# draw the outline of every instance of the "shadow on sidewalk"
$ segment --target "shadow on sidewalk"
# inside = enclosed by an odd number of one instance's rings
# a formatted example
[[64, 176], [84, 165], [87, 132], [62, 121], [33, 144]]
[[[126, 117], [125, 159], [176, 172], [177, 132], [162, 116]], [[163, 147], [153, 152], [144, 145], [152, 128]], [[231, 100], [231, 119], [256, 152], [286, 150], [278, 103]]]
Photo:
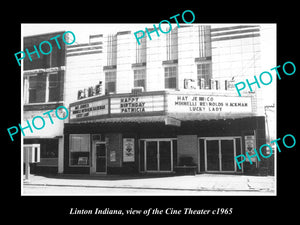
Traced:
[[47, 178], [60, 179], [73, 179], [82, 180], [125, 180], [142, 179], [161, 178], [185, 176], [187, 176], [188, 175], [182, 174], [177, 174], [163, 173], [161, 174], [134, 174], [114, 175], [104, 175], [96, 174], [98, 175], [82, 174], [31, 174], [34, 175], [39, 176]]
[[[43, 177], [51, 179], [51, 178], [56, 179], [61, 179], [92, 180], [124, 180], [145, 179], [162, 178], [175, 177], [190, 176], [205, 177], [209, 176], [216, 177], [234, 176], [238, 177], [244, 175], [238, 174], [215, 174], [203, 173], [194, 175], [194, 174], [172, 173], [147, 173], [143, 174], [125, 174], [111, 175], [113, 174], [106, 175], [102, 175], [98, 174], [94, 175], [86, 174], [32, 174], [30, 175]], [[246, 175], [248, 176], [261, 177], [263, 176], [253, 175]]]

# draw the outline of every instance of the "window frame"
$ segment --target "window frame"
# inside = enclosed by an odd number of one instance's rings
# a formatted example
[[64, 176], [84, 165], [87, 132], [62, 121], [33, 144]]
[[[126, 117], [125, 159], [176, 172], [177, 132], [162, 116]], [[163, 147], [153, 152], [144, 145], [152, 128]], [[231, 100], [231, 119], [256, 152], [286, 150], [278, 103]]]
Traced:
[[[211, 61], [204, 61], [202, 62], [198, 62], [196, 65], [197, 82], [198, 87], [200, 88], [200, 79], [204, 79], [205, 85], [204, 84], [204, 89], [205, 89], [209, 88], [211, 76], [212, 69], [211, 66]], [[206, 75], [205, 73], [204, 75], [199, 73], [200, 69], [199, 70], [200, 64], [202, 68], [201, 69], [202, 73], [203, 71], [207, 71]], [[204, 65], [207, 68], [203, 69]]]
[[[51, 72], [53, 73], [47, 73], [47, 82], [46, 86], [48, 93], [46, 91], [46, 96], [47, 102], [55, 102], [59, 101], [59, 97], [58, 95], [58, 100], [50, 101], [50, 88], [55, 89], [60, 89], [60, 76], [57, 72], [55, 73]], [[57, 77], [56, 84], [54, 88], [52, 87], [50, 87], [50, 76], [52, 75], [56, 75]], [[58, 91], [59, 93], [59, 90]]]
[[[164, 84], [165, 82], [164, 87], [166, 89], [170, 89], [175, 90], [173, 89], [178, 89], [178, 65], [167, 65], [169, 66], [164, 66]], [[170, 79], [174, 78], [173, 79], [175, 78], [175, 87], [170, 87], [170, 82], [167, 88], [167, 83], [166, 81]], [[166, 69], [172, 69], [170, 68], [175, 68], [175, 75], [170, 76], [170, 71], [169, 73], [166, 73]], [[166, 75], [168, 74], [168, 78]]]
[[[35, 90], [35, 93], [37, 89], [37, 78], [38, 74], [33, 74], [29, 76], [28, 75], [26, 80], [27, 84], [27, 90], [25, 90], [27, 93], [26, 98], [27, 96], [26, 102], [29, 104], [33, 104], [37, 103], [36, 100], [36, 98], [34, 102], [30, 102], [30, 96], [31, 96], [30, 92], [31, 90]], [[34, 76], [36, 80], [35, 81], [36, 83], [34, 88], [30, 87], [30, 78], [33, 78]], [[36, 92], [35, 94], [36, 96]]]
[[[30, 90], [37, 90], [38, 83], [38, 76], [41, 76], [37, 73], [23, 75], [23, 79], [24, 83], [23, 82], [24, 91], [23, 89], [24, 97], [23, 95], [24, 103], [24, 104], [29, 105], [38, 104], [42, 104], [53, 103], [62, 102], [62, 99], [61, 101], [59, 96], [58, 99], [53, 101], [49, 101], [50, 93], [50, 83], [50, 76], [56, 74], [57, 76], [57, 83], [55, 88], [60, 92], [61, 88], [60, 85], [64, 85], [59, 81], [61, 81], [61, 77], [59, 76], [64, 76], [64, 75], [59, 73], [59, 71], [55, 72], [48, 72], [44, 74], [46, 74], [45, 93], [45, 99], [41, 102], [34, 102], [30, 102]], [[30, 88], [30, 77], [36, 77], [36, 83], [34, 88]]]
[[[117, 93], [117, 72], [114, 68], [114, 70], [108, 70], [104, 71], [105, 81], [105, 94], [113, 93]], [[114, 77], [114, 81], [111, 81], [111, 79], [108, 83], [107, 74], [109, 73], [115, 73]], [[107, 85], [111, 83], [114, 83], [114, 91], [109, 91], [108, 88], [109, 85]]]
[[[145, 92], [146, 90], [146, 83], [147, 81], [146, 68], [141, 68], [137, 69], [133, 69], [134, 82], [133, 86], [136, 87], [143, 87]], [[143, 81], [144, 82], [144, 86], [137, 85], [139, 81]], [[140, 71], [144, 71], [144, 72], [140, 74], [136, 74], [136, 72], [142, 72]], [[140, 78], [138, 79], [135, 78]]]

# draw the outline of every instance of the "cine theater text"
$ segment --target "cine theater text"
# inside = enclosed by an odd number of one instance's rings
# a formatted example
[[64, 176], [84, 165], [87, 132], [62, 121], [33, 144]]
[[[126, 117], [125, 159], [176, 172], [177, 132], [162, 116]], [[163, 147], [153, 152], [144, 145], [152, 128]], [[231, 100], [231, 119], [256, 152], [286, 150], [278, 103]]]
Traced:
[[[21, 51], [14, 54], [19, 66], [21, 66], [20, 61], [26, 57], [26, 53], [30, 61], [32, 61], [31, 55], [36, 54], [39, 59], [40, 57], [40, 55], [36, 45], [33, 45], [34, 50], [33, 52], [29, 52], [27, 47], [25, 50], [27, 52]], [[42, 41], [39, 45], [39, 49], [42, 55], [48, 55], [51, 53], [53, 48], [52, 47], [51, 43], [48, 41]], [[76, 40], [75, 35], [72, 31], [67, 31], [63, 33], [62, 38], [63, 42], [67, 45], [72, 45], [75, 41]], [[72, 34], [73, 38], [73, 41], [69, 43], [68, 41], [67, 43], [65, 36], [68, 33]], [[55, 40], [58, 49], [61, 49], [61, 47], [57, 39], [61, 36], [59, 35], [56, 36], [49, 39], [51, 40]], [[49, 48], [48, 52], [45, 52], [42, 47], [45, 44], [49, 46]], [[18, 55], [22, 55], [21, 56], [19, 59]]]
[[[273, 80], [271, 72], [265, 71], [259, 75], [259, 81], [258, 80], [256, 76], [252, 77], [254, 78], [254, 82], [250, 83], [248, 79], [246, 79], [246, 82], [251, 92], [253, 91], [253, 90], [251, 86], [256, 84], [259, 89], [260, 87], [260, 86], [259, 82], [260, 80], [260, 83], [266, 86], [272, 83]], [[282, 67], [282, 71], [288, 76], [289, 76], [293, 75], [296, 71], [296, 67], [294, 63], [290, 61], [288, 61], [284, 63]], [[245, 82], [240, 82], [235, 84], [235, 87], [239, 95], [240, 97], [241, 95], [240, 91], [246, 88], [246, 86]], [[279, 65], [269, 70], [275, 70], [277, 75], [278, 79], [281, 80], [281, 78], [280, 74], [278, 70], [281, 66]], [[288, 69], [289, 71], [288, 73], [286, 69], [287, 65], [291, 65], [290, 68]], [[292, 65], [292, 70], [291, 72], [291, 67]]]
[[[257, 157], [258, 161], [262, 161], [261, 160], [258, 153], [256, 149], [254, 147], [254, 150], [255, 154], [249, 155], [248, 151], [247, 153], [246, 151], [246, 155], [242, 154], [235, 157], [235, 160], [240, 170], [241, 168], [240, 164], [241, 164], [246, 160], [246, 156], [248, 158], [251, 165], [254, 163], [251, 160], [251, 158], [253, 158]], [[296, 144], [296, 138], [291, 134], [286, 134], [282, 139], [282, 142], [285, 147], [289, 149], [294, 147]], [[272, 147], [268, 144], [264, 144], [260, 146], [259, 151], [260, 154], [262, 158], [269, 158], [273, 153]], [[272, 141], [269, 143], [275, 143], [279, 152], [281, 152], [281, 150], [278, 144], [278, 142], [282, 138], [278, 138], [278, 139]], [[269, 155], [264, 155], [262, 152], [262, 151], [264, 147], [265, 147], [269, 148], [270, 152]], [[286, 142], [287, 137], [289, 137], [288, 139], [292, 140], [293, 144], [292, 145], [288, 145]], [[238, 162], [238, 158], [243, 158], [239, 161]]]
[[[33, 129], [31, 126], [32, 123], [32, 125], [36, 130], [40, 130], [44, 128], [46, 123], [46, 122], [42, 116], [36, 116], [31, 120], [31, 124], [30, 123], [27, 119], [26, 121], [27, 125], [26, 127], [22, 127], [20, 123], [17, 125], [20, 127], [14, 126], [13, 126], [7, 129], [7, 130], [12, 141], [14, 141], [13, 136], [19, 132], [19, 128], [20, 128], [20, 129], [24, 137], [25, 135], [24, 130], [27, 129], [29, 129], [31, 133], [33, 133]], [[68, 118], [69, 114], [68, 109], [64, 106], [60, 106], [56, 108], [55, 113], [56, 117], [60, 120], [64, 120], [64, 119]], [[52, 125], [54, 123], [50, 113], [54, 111], [52, 110], [46, 111], [48, 112], [43, 113], [43, 115], [47, 115]], [[60, 108], [64, 109], [66, 113], [65, 113], [66, 115], [62, 117], [60, 117], [58, 112]], [[39, 120], [41, 121], [39, 122], [35, 122]], [[38, 125], [43, 124], [40, 126]]]
[[[190, 10], [186, 10], [182, 13], [181, 17], [184, 22], [184, 23], [189, 24], [193, 23], [195, 19], [195, 14]], [[167, 20], [163, 20], [159, 23], [158, 27], [161, 33], [167, 34], [167, 33], [171, 32], [172, 28], [172, 27], [171, 23]], [[134, 35], [139, 45], [141, 44], [139, 40], [145, 37], [145, 32], [142, 30], [140, 30], [136, 32], [135, 31]], [[159, 32], [156, 26], [154, 25], [153, 24], [154, 29], [150, 31], [146, 27], [145, 30], [150, 40], [152, 40], [151, 36], [150, 34], [155, 32], [159, 38]], [[177, 17], [181, 15], [179, 14], [177, 14], [173, 16], [168, 19], [174, 19], [176, 23], [178, 28], [180, 28], [180, 26], [178, 22]], [[161, 29], [162, 23], [168, 23], [169, 27], [169, 30], [167, 31], [163, 31], [162, 27]], [[187, 21], [185, 17], [186, 12], [191, 14], [193, 18], [191, 21]]]
[[183, 208], [167, 208], [163, 209], [159, 208], [137, 209], [129, 208], [131, 209], [113, 209], [107, 208], [103, 209], [99, 208], [92, 209], [78, 208], [70, 208], [69, 215], [116, 215], [123, 216], [128, 215], [132, 216], [139, 215], [147, 216], [158, 215], [170, 215], [168, 216], [177, 215], [229, 215], [233, 214], [233, 208], [219, 208], [205, 209]]

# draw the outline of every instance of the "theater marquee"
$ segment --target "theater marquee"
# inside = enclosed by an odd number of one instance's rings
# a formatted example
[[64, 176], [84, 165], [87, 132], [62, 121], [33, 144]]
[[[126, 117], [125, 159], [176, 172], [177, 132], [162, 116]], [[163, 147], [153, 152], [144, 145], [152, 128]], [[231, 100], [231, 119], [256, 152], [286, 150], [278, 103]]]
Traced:
[[168, 112], [181, 113], [251, 113], [252, 111], [251, 97], [241, 97], [225, 96], [191, 95], [182, 95], [172, 94], [167, 96], [168, 102]]
[[132, 113], [143, 113], [148, 112], [163, 111], [164, 109], [164, 96], [162, 95], [151, 95], [147, 96], [126, 97], [116, 98], [112, 98], [111, 101], [111, 112], [112, 114], [117, 113], [125, 114]]
[[70, 104], [70, 118], [72, 121], [79, 120], [92, 120], [100, 118], [120, 117], [153, 115], [153, 113], [161, 113], [164, 115], [167, 113], [175, 114], [182, 113], [190, 113], [210, 115], [219, 117], [220, 115], [225, 117], [229, 114], [250, 114], [254, 111], [253, 108], [251, 96], [243, 96], [241, 97], [233, 96], [194, 94], [190, 94], [162, 92], [152, 92], [150, 93], [143, 93], [143, 95], [121, 94], [98, 97], [94, 99], [89, 99], [82, 101], [75, 102]]
[[70, 107], [70, 119], [76, 119], [86, 117], [96, 116], [109, 114], [108, 113], [108, 99], [104, 99], [102, 100], [98, 100], [94, 102], [84, 103], [75, 105]]

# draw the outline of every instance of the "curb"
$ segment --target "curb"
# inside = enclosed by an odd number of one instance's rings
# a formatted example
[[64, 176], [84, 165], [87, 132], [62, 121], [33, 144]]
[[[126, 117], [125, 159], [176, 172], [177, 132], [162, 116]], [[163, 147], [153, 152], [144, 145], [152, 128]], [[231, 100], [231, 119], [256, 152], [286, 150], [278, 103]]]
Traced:
[[27, 183], [23, 183], [24, 185], [29, 186], [39, 186], [48, 187], [46, 186], [53, 187], [75, 187], [94, 188], [114, 188], [118, 189], [122, 188], [127, 189], [139, 189], [144, 190], [142, 189], [155, 190], [166, 190], [185, 191], [215, 191], [234, 192], [239, 192], [239, 191], [243, 192], [247, 191], [248, 192], [263, 192], [261, 191], [270, 192], [274, 192], [274, 190], [266, 189], [224, 189], [214, 188], [216, 189], [200, 188], [197, 189], [193, 188], [171, 188], [151, 187], [144, 187], [124, 186], [107, 186], [87, 185], [80, 185], [60, 184], [41, 184]]

